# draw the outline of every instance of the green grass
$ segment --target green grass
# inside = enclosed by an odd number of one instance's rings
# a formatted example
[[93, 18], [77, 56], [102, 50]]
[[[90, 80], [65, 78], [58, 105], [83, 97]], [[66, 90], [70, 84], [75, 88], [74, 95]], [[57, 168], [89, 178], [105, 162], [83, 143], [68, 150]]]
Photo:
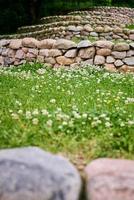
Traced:
[[129, 158], [134, 159], [134, 76], [130, 74], [109, 73], [99, 69], [89, 66], [76, 69], [54, 69], [38, 64], [27, 64], [17, 68], [6, 68], [0, 70], [0, 148], [5, 148], [25, 146], [38, 146], [48, 151], [62, 153], [75, 160], [75, 157], [80, 156], [86, 161], [100, 157]]
[[134, 24], [130, 24], [132, 25], [127, 25], [127, 27], [128, 29], [133, 30], [134, 28]]

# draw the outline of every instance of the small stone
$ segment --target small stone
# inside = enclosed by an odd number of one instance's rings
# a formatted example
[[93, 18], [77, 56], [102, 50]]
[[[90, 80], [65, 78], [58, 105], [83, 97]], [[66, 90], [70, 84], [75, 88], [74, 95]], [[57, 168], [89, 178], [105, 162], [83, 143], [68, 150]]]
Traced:
[[95, 30], [97, 33], [103, 33], [104, 32], [104, 28], [100, 26], [101, 27], [96, 27]]
[[8, 53], [9, 49], [5, 47], [2, 49], [2, 51], [1, 55], [4, 56], [8, 56]]
[[48, 52], [48, 56], [51, 57], [55, 57], [63, 55], [62, 54], [61, 50], [55, 49], [50, 49]]
[[48, 57], [49, 56], [49, 52], [48, 54], [49, 50], [47, 49], [43, 49], [39, 50], [39, 55], [41, 56]]
[[107, 64], [107, 62], [104, 66], [104, 70], [105, 69], [110, 72], [117, 72], [117, 70], [114, 64]]
[[115, 200], [131, 200], [133, 199], [134, 189], [134, 161], [132, 160], [111, 159], [106, 159], [101, 158], [103, 159], [98, 159], [91, 162], [86, 168], [87, 186], [86, 184], [87, 192], [87, 200]]
[[27, 50], [29, 51], [28, 52], [36, 56], [38, 55], [38, 49], [35, 49], [31, 48]]
[[90, 36], [94, 37], [98, 37], [98, 33], [94, 32], [90, 32]]
[[105, 56], [109, 56], [111, 54], [111, 50], [109, 49], [101, 49], [97, 50], [97, 55]]
[[68, 49], [75, 48], [77, 46], [76, 43], [75, 43], [72, 41], [64, 39], [58, 39], [55, 44], [54, 47], [55, 48], [59, 49], [63, 49], [67, 50]]
[[77, 49], [73, 49], [69, 50], [66, 52], [64, 56], [68, 58], [75, 58], [77, 54]]
[[41, 63], [44, 63], [44, 56], [42, 56], [38, 55], [37, 57], [37, 61]]
[[23, 40], [22, 38], [22, 43], [23, 47], [36, 48], [38, 45], [39, 41], [34, 38], [24, 38]]
[[81, 62], [83, 63], [81, 64], [88, 65], [93, 65], [93, 59], [89, 59]]
[[113, 63], [115, 62], [115, 58], [111, 56], [107, 56], [106, 61], [106, 63], [110, 63], [108, 64]]
[[133, 57], [125, 58], [123, 60], [124, 63], [129, 66], [134, 66], [134, 55]]
[[88, 48], [84, 48], [79, 50], [78, 56], [84, 59], [92, 59], [94, 57], [95, 53], [95, 48], [94, 47], [90, 47]]
[[116, 51], [126, 51], [130, 49], [129, 44], [125, 43], [118, 43], [114, 45], [113, 50]]
[[45, 62], [52, 65], [56, 64], [56, 60], [52, 57], [46, 57], [45, 60]]
[[94, 64], [97, 65], [101, 65], [105, 63], [105, 57], [104, 56], [96, 55], [94, 60]]
[[114, 63], [115, 66], [117, 67], [121, 67], [124, 63], [120, 60], [116, 60]]
[[18, 48], [22, 47], [22, 39], [14, 39], [12, 40], [11, 41], [9, 47], [9, 48], [14, 49], [20, 49]]
[[85, 31], [89, 32], [93, 32], [93, 28], [91, 26], [87, 25], [85, 25], [84, 28]]
[[85, 48], [93, 46], [91, 42], [88, 40], [83, 40], [79, 42], [77, 46], [77, 48]]
[[121, 28], [117, 27], [113, 29], [113, 32], [116, 33], [122, 33], [123, 31]]
[[13, 64], [14, 64], [15, 59], [14, 58], [4, 57], [4, 66], [9, 66]]
[[134, 41], [134, 34], [130, 34], [129, 37], [129, 39]]
[[134, 50], [131, 50], [127, 51], [127, 57], [129, 57], [134, 56]]
[[68, 58], [67, 58], [64, 56], [58, 56], [60, 57], [56, 57], [56, 59], [57, 63], [64, 66], [65, 65], [70, 65], [74, 63], [74, 59]]
[[80, 175], [72, 164], [66, 159], [60, 156], [53, 155], [42, 150], [36, 147], [30, 147], [28, 148], [22, 148], [6, 150], [1, 150], [0, 153], [0, 194], [3, 194], [1, 199], [12, 200], [50, 200], [78, 200], [81, 188], [81, 182]]
[[114, 58], [118, 59], [122, 59], [126, 57], [126, 51], [121, 52], [115, 51], [114, 50], [111, 54], [115, 57]]
[[0, 47], [4, 47], [10, 44], [10, 40], [7, 40], [3, 39], [1, 40], [0, 41]]
[[25, 57], [25, 52], [24, 54], [23, 50], [20, 49], [16, 51], [16, 53], [15, 58], [20, 59], [24, 59]]
[[12, 49], [9, 49], [8, 52], [8, 57], [10, 58], [14, 58], [15, 56], [16, 51]]

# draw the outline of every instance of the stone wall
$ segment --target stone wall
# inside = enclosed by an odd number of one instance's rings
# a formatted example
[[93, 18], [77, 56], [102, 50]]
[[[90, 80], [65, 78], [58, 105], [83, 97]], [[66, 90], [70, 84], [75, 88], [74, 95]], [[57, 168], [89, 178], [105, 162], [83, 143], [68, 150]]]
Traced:
[[105, 66], [106, 68], [110, 68], [114, 71], [119, 70], [122, 68], [130, 68], [133, 72], [134, 66], [134, 43], [126, 44], [128, 43], [117, 43], [115, 44], [110, 41], [101, 40], [93, 43], [87, 40], [83, 40], [77, 44], [69, 40], [61, 39], [55, 40], [51, 39], [47, 39], [40, 41], [33, 38], [23, 38], [25, 39], [4, 40], [0, 40], [0, 65], [2, 66], [19, 65], [27, 61], [35, 61], [43, 63], [48, 63], [53, 66], [57, 67], [61, 65], [68, 66], [73, 66], [81, 64], [89, 64], [94, 65]]

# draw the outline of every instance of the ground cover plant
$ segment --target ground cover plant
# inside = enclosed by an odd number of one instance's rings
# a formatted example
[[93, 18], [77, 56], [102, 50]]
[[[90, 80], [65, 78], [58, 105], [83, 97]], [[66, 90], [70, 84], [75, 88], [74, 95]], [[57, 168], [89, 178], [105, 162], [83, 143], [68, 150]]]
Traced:
[[134, 78], [133, 74], [111, 73], [99, 68], [90, 66], [83, 66], [79, 68], [75, 68], [71, 69], [67, 68], [51, 68], [48, 66], [36, 63], [34, 64], [26, 64], [20, 67], [2, 68], [0, 70], [0, 148], [5, 148], [25, 146], [38, 146], [48, 151], [65, 154], [74, 161], [78, 158], [82, 159], [85, 162], [100, 157], [129, 158], [134, 159]]

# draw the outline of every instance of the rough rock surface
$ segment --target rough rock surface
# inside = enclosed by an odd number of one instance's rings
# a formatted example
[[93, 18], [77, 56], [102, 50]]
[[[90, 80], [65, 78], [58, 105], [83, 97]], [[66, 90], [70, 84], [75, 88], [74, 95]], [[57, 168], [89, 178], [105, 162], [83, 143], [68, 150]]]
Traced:
[[80, 190], [81, 182], [80, 177], [76, 169], [67, 160], [60, 156], [56, 156], [49, 153], [47, 153], [40, 149], [35, 147], [25, 148], [6, 150], [1, 150], [0, 153], [0, 199], [3, 200], [51, 200], [78, 200]]
[[76, 43], [75, 43], [72, 41], [64, 39], [58, 39], [55, 44], [54, 47], [54, 48], [61, 49], [66, 49], [64, 50], [68, 49], [73, 48], [77, 46]]
[[117, 159], [119, 160], [113, 159], [99, 159], [92, 162], [86, 167], [87, 187], [87, 199], [94, 200], [133, 200], [134, 198], [134, 161], [128, 160], [123, 160]]

